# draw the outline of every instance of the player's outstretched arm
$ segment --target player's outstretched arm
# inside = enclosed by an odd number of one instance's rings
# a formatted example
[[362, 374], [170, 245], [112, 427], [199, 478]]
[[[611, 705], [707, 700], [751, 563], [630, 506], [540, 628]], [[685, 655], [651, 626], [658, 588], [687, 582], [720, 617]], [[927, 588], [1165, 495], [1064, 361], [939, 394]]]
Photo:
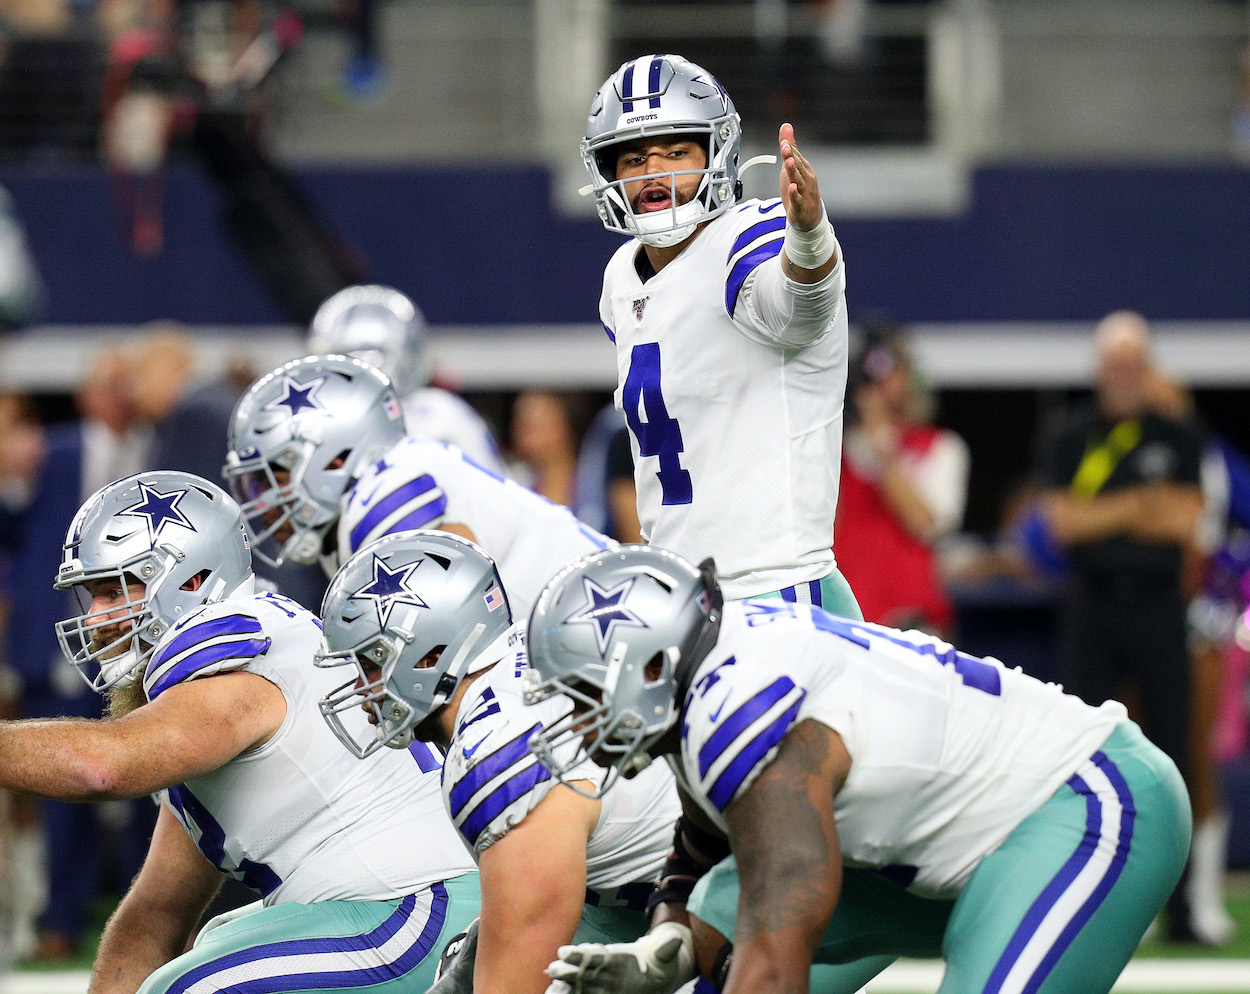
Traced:
[[726, 812], [730, 841], [738, 863], [740, 890], [733, 959], [723, 994], [777, 994], [808, 991], [808, 972], [816, 949], [836, 905], [841, 884], [841, 859], [832, 802], [850, 770], [850, 759], [839, 736], [826, 726], [810, 719], [801, 722], [786, 735], [776, 757]]
[[560, 946], [571, 941], [580, 919], [586, 898], [586, 846], [600, 814], [601, 802], [583, 797], [562, 785], [554, 788], [514, 827], [480, 855], [481, 911], [474, 978], [474, 994], [543, 994], [549, 981], [544, 971]]
[[94, 965], [88, 994], [132, 994], [153, 971], [182, 953], [204, 912], [220, 887], [222, 875], [204, 858], [181, 825], [166, 808], [162, 807], [144, 865], [104, 929]]
[[[792, 124], [782, 124], [779, 133], [779, 148], [782, 165], [779, 177], [779, 189], [787, 220], [786, 243], [782, 251], [782, 269], [788, 277], [799, 283], [817, 283], [832, 273], [838, 262], [837, 246], [826, 218], [816, 175], [811, 165], [798, 149]], [[824, 258], [827, 249], [832, 253]]]
[[88, 801], [139, 797], [210, 772], [256, 744], [267, 740], [280, 726], [285, 714], [285, 698], [276, 686], [256, 674], [237, 672], [203, 678], [174, 686], [153, 701], [116, 720], [55, 719], [0, 723], [0, 786], [63, 801]]

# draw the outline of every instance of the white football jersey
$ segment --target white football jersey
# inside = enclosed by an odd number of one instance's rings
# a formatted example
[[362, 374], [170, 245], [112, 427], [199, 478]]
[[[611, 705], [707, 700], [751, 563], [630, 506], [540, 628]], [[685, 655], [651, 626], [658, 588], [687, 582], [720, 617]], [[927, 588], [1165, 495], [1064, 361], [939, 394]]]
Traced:
[[258, 891], [267, 904], [337, 900], [384, 900], [408, 894], [475, 869], [442, 809], [439, 779], [441, 764], [438, 754], [422, 743], [403, 751], [384, 749], [361, 761], [344, 749], [320, 714], [319, 700], [342, 681], [341, 671], [314, 667], [312, 659], [321, 642], [321, 621], [293, 601], [273, 593], [236, 595], [199, 609], [173, 627], [156, 647], [143, 678], [149, 701], [180, 683], [241, 669], [262, 676], [283, 691], [287, 709], [282, 726], [268, 742], [208, 774], [162, 792], [164, 801], [213, 865]]
[[[538, 731], [566, 715], [572, 705], [560, 695], [529, 707], [523, 701], [521, 673], [528, 663], [525, 649], [519, 644], [516, 650], [472, 683], [461, 702], [443, 776], [443, 792], [447, 811], [466, 843], [478, 856], [519, 823], [559, 783], [529, 749], [529, 740]], [[653, 764], [631, 779], [620, 779], [603, 798], [600, 817], [590, 837], [586, 850], [588, 901], [600, 906], [620, 902], [643, 907], [670, 848], [681, 808], [671, 772], [665, 764]], [[605, 772], [586, 758], [569, 778], [600, 784]]]
[[443, 522], [464, 524], [475, 534], [477, 543], [495, 560], [515, 619], [524, 621], [544, 584], [571, 560], [615, 544], [580, 521], [566, 508], [551, 502], [515, 482], [483, 468], [453, 445], [426, 439], [405, 438], [362, 475], [344, 499], [338, 527], [339, 562], [343, 562], [363, 546], [397, 531], [439, 527]]
[[[602, 323], [617, 347], [618, 385], [614, 398], [630, 425], [640, 522], [647, 541], [698, 562], [712, 554], [727, 598], [743, 598], [822, 577], [833, 571], [833, 528], [839, 482], [843, 403], [848, 363], [847, 317], [844, 299], [824, 335], [805, 349], [783, 349], [766, 342], [747, 307], [738, 307], [743, 282], [763, 263], [777, 259], [784, 235], [785, 213], [779, 200], [747, 201], [710, 222], [674, 260], [644, 283], [634, 265], [641, 243], [633, 240], [617, 251], [606, 268], [600, 307]], [[843, 297], [845, 282], [841, 258], [827, 291]]]
[[973, 658], [928, 635], [846, 620], [808, 606], [761, 600], [726, 604], [719, 642], [698, 669], [684, 712], [680, 758], [675, 761], [681, 783], [718, 826], [726, 828], [724, 812], [774, 757], [784, 735], [803, 719], [816, 719], [839, 733], [852, 760], [849, 775], [834, 804], [843, 863], [873, 868], [925, 897], [949, 897], [958, 893], [982, 858], [998, 847], [1018, 823], [1042, 805], [1098, 748], [1125, 717], [1124, 706], [1112, 701], [1097, 708], [993, 659]]
[[470, 404], [454, 393], [435, 387], [424, 387], [409, 394], [401, 401], [406, 431], [409, 436], [429, 438], [450, 443], [461, 449], [482, 466], [505, 476], [505, 465], [494, 437], [486, 423]]

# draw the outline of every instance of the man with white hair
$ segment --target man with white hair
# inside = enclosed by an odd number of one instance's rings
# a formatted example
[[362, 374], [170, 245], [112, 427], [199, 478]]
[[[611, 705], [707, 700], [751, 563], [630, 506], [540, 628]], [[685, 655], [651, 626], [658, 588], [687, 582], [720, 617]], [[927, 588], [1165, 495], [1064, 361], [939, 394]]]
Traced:
[[[1181, 570], [1193, 540], [1203, 505], [1199, 483], [1202, 442], [1192, 427], [1159, 414], [1153, 407], [1149, 324], [1139, 313], [1119, 310], [1104, 317], [1095, 328], [1095, 394], [1093, 406], [1078, 413], [1050, 442], [1043, 461], [1044, 513], [1072, 568], [1064, 595], [1059, 624], [1059, 676], [1066, 689], [1095, 705], [1134, 689], [1142, 726], [1188, 778], [1190, 769], [1190, 667], [1186, 643], [1186, 602], [1181, 590]], [[1169, 906], [1171, 936], [1180, 939], [1195, 939], [1181, 887]]]

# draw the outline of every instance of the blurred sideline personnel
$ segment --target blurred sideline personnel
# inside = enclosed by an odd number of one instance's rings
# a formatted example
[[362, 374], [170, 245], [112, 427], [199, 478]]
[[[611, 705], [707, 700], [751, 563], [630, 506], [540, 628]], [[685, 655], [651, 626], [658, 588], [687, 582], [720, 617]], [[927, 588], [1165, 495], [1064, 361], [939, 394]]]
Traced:
[[430, 373], [425, 352], [426, 323], [422, 314], [405, 294], [388, 287], [376, 285], [351, 286], [331, 296], [320, 306], [310, 326], [308, 349], [317, 354], [337, 353], [353, 356], [376, 366], [386, 374], [401, 397], [404, 420], [409, 436], [430, 438], [454, 444], [482, 466], [503, 476], [505, 469], [497, 443], [482, 417], [458, 395], [430, 384]]
[[[534, 679], [527, 701], [562, 692], [576, 701], [572, 717], [535, 735], [530, 744], [557, 778], [567, 775], [559, 751], [573, 741], [609, 770], [604, 789], [659, 754], [672, 764], [683, 800], [681, 830], [724, 839], [719, 853], [706, 847], [688, 860], [688, 885], [667, 895], [675, 920], [690, 918], [699, 970], [727, 994], [805, 990], [811, 962], [846, 964], [821, 976], [817, 991], [851, 991], [898, 956], [942, 956], [947, 967], [939, 992], [1107, 994], [1182, 871], [1191, 834], [1188, 798], [1175, 766], [1112, 701], [1096, 708], [994, 660], [973, 658], [930, 636], [836, 617], [814, 607], [759, 600], [724, 604], [710, 559], [697, 569], [665, 550], [633, 546], [594, 555], [554, 578], [541, 596], [528, 628]], [[653, 933], [631, 945], [563, 949], [551, 976], [575, 990], [670, 990], [675, 939]], [[588, 611], [588, 601], [608, 595], [614, 611]], [[635, 982], [639, 963], [654, 967], [654, 983]]]
[[484, 468], [454, 446], [433, 439], [406, 437], [395, 390], [381, 370], [359, 359], [337, 356], [310, 356], [284, 364], [259, 379], [242, 396], [233, 415], [225, 475], [241, 505], [256, 556], [272, 564], [321, 562], [330, 577], [354, 552], [392, 532], [431, 527], [453, 532], [480, 544], [497, 563], [518, 612], [528, 611], [546, 581], [571, 560], [614, 543], [577, 520], [569, 511]]
[[944, 588], [937, 561], [938, 542], [959, 529], [965, 510], [970, 457], [967, 444], [957, 433], [932, 424], [933, 403], [899, 328], [871, 324], [855, 337], [847, 390], [849, 412], [844, 443], [834, 549], [840, 569], [852, 586], [866, 620], [906, 629], [914, 628], [946, 636], [954, 623], [954, 608]]
[[[575, 762], [576, 745], [566, 748], [567, 786], [552, 778], [526, 744], [538, 730], [568, 713], [570, 701], [556, 696], [537, 709], [523, 707], [522, 674], [527, 667], [522, 634], [514, 626], [506, 592], [491, 558], [471, 542], [439, 532], [419, 531], [390, 535], [355, 555], [333, 580], [323, 607], [326, 647], [317, 664], [351, 667], [351, 679], [321, 703], [323, 711], [344, 744], [358, 755], [369, 755], [382, 744], [403, 750], [413, 741], [434, 743], [446, 752], [443, 791], [445, 808], [480, 865], [482, 904], [475, 960], [471, 949], [460, 957], [460, 990], [477, 994], [542, 994], [548, 983], [544, 970], [560, 946], [571, 941], [626, 942], [646, 933], [646, 903], [664, 863], [679, 808], [671, 774], [659, 763], [602, 800], [594, 797], [604, 772], [589, 761]], [[354, 739], [345, 717], [364, 707], [377, 717], [374, 730]], [[454, 980], [446, 974], [439, 991]]]
[[[83, 506], [71, 525], [56, 586], [76, 592], [82, 612], [56, 626], [63, 648], [93, 688], [108, 694], [110, 719], [92, 721], [65, 719], [0, 724], [0, 786], [73, 801], [139, 797], [161, 791], [161, 810], [146, 861], [102, 935], [91, 984], [93, 992], [158, 992], [191, 986], [256, 992], [327, 984], [362, 989], [402, 977], [418, 990], [432, 981], [440, 941], [465, 927], [479, 907], [475, 872], [439, 807], [437, 765], [429, 750], [385, 753], [362, 764], [345, 754], [319, 716], [317, 702], [333, 681], [310, 664], [322, 638], [317, 618], [279, 594], [254, 594], [249, 550], [239, 508], [220, 488], [191, 474], [152, 471], [103, 488]], [[262, 895], [265, 907], [203, 932], [195, 948], [185, 951], [200, 917], [220, 885], [222, 873], [243, 881]]]
[[619, 385], [614, 398], [632, 432], [639, 520], [645, 540], [697, 559], [713, 554], [723, 569], [726, 597], [773, 595], [859, 617], [859, 610], [832, 554], [848, 355], [844, 265], [810, 165], [797, 149], [790, 124], [780, 127], [780, 199], [740, 202], [740, 120], [728, 95], [711, 73], [675, 55], [652, 55], [625, 63], [607, 80], [592, 102], [581, 152], [605, 228], [634, 238], [613, 256], [605, 272], [599, 315], [616, 348]]
[[[1124, 698], [1134, 705], [1147, 732], [1189, 780], [1193, 764], [1190, 749], [1192, 685], [1182, 573], [1186, 558], [1193, 552], [1203, 505], [1200, 482], [1203, 442], [1191, 426], [1161, 415], [1155, 410], [1147, 322], [1136, 312], [1116, 312], [1103, 319], [1095, 329], [1096, 385], [1094, 404], [1078, 413], [1048, 441], [1042, 471], [1045, 487], [1043, 511], [1072, 568], [1060, 609], [1057, 646], [1060, 677], [1065, 688], [1093, 705], [1110, 698]], [[1226, 923], [1208, 931], [1193, 919], [1183, 886], [1169, 903], [1169, 936], [1179, 940], [1218, 941], [1229, 937]]]

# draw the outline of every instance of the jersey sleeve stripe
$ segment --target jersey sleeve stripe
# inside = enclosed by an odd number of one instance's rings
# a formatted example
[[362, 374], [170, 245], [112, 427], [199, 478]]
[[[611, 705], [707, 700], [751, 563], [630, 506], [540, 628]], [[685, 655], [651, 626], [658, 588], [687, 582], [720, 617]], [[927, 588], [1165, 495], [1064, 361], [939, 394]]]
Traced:
[[471, 846], [475, 846], [478, 838], [494, 818], [503, 812], [508, 806], [534, 788], [538, 784], [551, 778], [550, 772], [535, 759], [532, 765], [518, 773], [495, 790], [465, 818], [459, 824], [459, 830]]
[[[425, 498], [422, 504], [439, 503], [440, 497], [445, 510], [445, 497], [433, 477], [428, 474], [424, 474], [397, 488], [370, 508], [360, 521], [350, 532], [349, 543], [352, 551], [357, 551], [372, 531], [384, 522], [387, 517], [409, 504]], [[430, 520], [437, 515], [432, 514]]]
[[765, 220], [753, 225], [740, 234], [731, 247], [728, 257], [731, 260], [737, 254], [747, 248], [750, 243], [769, 233], [784, 229], [786, 222], [786, 218], [782, 216]]
[[263, 630], [257, 618], [246, 615], [230, 615], [223, 617], [215, 618], [195, 625], [181, 633], [160, 650], [153, 658], [148, 668], [151, 672], [159, 668], [167, 661], [196, 645], [207, 640], [230, 634], [263, 636]]
[[234, 639], [215, 643], [196, 649], [177, 661], [172, 661], [167, 669], [151, 683], [148, 692], [148, 700], [153, 700], [166, 690], [197, 672], [227, 659], [237, 658], [250, 659], [266, 654], [271, 643], [268, 637], [261, 639]]
[[728, 314], [732, 317], [743, 285], [752, 272], [760, 265], [780, 253], [783, 241], [783, 237], [778, 237], [757, 247], [734, 263], [726, 283], [725, 303]]
[[801, 691], [799, 696], [782, 715], [766, 726], [747, 744], [740, 750], [733, 760], [721, 773], [708, 792], [709, 801], [722, 813], [737, 794], [746, 777], [755, 769], [781, 740], [794, 722], [805, 693]]
[[748, 700], [727, 717], [714, 731], [699, 751], [699, 775], [701, 779], [707, 776], [708, 771], [733, 743], [756, 722], [788, 694], [795, 690], [795, 685], [789, 677], [781, 677]]
[[452, 816], [456, 818], [475, 794], [510, 767], [528, 758], [536, 758], [529, 748], [529, 740], [537, 730], [542, 728], [541, 723], [536, 723], [530, 728], [496, 750], [474, 766], [453, 787], [448, 798]]
[[609, 327], [605, 324], [603, 324], [603, 329], [608, 338], [615, 344], [616, 340], [616, 336], [614, 331]]

